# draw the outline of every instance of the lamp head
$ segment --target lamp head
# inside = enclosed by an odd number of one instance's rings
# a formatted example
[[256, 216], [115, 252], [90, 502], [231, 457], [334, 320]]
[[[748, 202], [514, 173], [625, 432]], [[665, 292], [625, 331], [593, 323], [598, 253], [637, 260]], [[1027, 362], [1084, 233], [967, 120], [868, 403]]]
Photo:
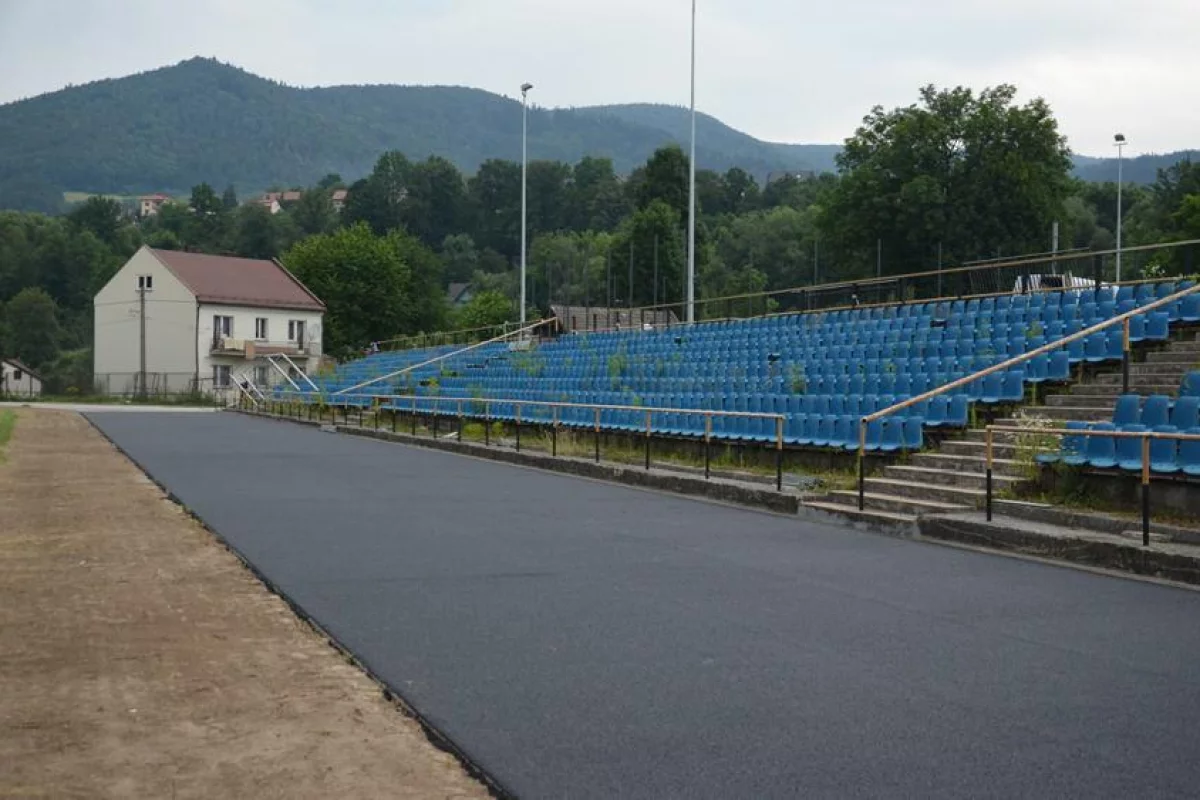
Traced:
[[1121, 133], [1117, 133], [1114, 137], [1115, 143], [1120, 144], [1126, 144], [1126, 137]]
[[521, 85], [521, 90], [522, 94], [526, 94], [530, 89], [534, 88], [532, 83], [525, 83]]

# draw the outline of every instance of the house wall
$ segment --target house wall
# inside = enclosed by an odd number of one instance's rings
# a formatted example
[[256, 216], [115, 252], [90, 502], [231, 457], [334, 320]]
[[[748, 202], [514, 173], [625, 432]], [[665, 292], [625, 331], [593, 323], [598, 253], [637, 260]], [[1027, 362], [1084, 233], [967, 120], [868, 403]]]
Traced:
[[[7, 362], [0, 362], [0, 395], [12, 397], [39, 397], [42, 392], [42, 382], [26, 370], [21, 370]], [[19, 371], [20, 377], [16, 377]]]
[[145, 295], [147, 388], [153, 392], [187, 392], [196, 371], [196, 301], [190, 290], [153, 256], [147, 248], [141, 248], [94, 297], [94, 372], [98, 392], [106, 394], [130, 394], [136, 390], [135, 380], [140, 368], [140, 323], [138, 275], [152, 276], [153, 288]]
[[[307, 355], [303, 357], [290, 356], [307, 374], [315, 371], [320, 361], [322, 350], [322, 313], [313, 311], [286, 310], [220, 305], [201, 303], [199, 331], [196, 344], [202, 382], [206, 385], [213, 379], [213, 365], [229, 365], [234, 376], [252, 365], [241, 353], [212, 354], [214, 339], [214, 316], [232, 316], [231, 338], [277, 345], [288, 345], [289, 321], [304, 321], [306, 330], [305, 335]], [[267, 319], [267, 338], [255, 339], [257, 318]], [[256, 359], [252, 364], [259, 365], [266, 363]], [[271, 370], [272, 377], [279, 375]]]

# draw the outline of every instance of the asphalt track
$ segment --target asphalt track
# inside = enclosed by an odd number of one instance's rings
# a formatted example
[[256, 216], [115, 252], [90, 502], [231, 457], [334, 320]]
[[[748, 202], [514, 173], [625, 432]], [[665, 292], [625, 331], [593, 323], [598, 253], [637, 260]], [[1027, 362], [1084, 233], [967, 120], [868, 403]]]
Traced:
[[508, 790], [522, 797], [1194, 797], [1200, 782], [1200, 594], [986, 554], [909, 542], [458, 456], [342, 436], [238, 415], [93, 414], [93, 421]]

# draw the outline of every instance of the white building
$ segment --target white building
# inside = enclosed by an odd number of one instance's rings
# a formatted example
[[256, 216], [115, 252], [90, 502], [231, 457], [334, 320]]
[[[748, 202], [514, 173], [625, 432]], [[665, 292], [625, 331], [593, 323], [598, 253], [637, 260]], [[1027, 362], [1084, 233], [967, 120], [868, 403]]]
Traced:
[[42, 380], [40, 376], [17, 359], [1, 359], [0, 364], [0, 398], [30, 398], [39, 397], [42, 392]]
[[233, 390], [234, 381], [251, 380], [259, 386], [276, 384], [284, 379], [265, 357], [284, 354], [308, 374], [320, 363], [324, 304], [278, 262], [153, 249], [143, 246], [94, 297], [94, 371], [98, 393], [135, 395], [143, 385], [149, 394], [180, 394], [195, 390], [221, 393]]

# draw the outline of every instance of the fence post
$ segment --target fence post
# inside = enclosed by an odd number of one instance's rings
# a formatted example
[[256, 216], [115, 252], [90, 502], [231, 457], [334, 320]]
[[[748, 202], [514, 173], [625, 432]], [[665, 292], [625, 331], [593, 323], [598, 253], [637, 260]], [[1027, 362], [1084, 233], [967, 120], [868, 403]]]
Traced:
[[860, 418], [859, 433], [858, 462], [858, 510], [862, 511], [865, 507], [865, 453], [866, 433], [867, 425], [864, 418]]
[[1103, 266], [1103, 256], [1098, 254], [1093, 257], [1094, 296], [1093, 300], [1098, 303], [1101, 289], [1101, 282]]
[[411, 405], [412, 409], [410, 419], [410, 435], [414, 437], [416, 436], [417, 405], [415, 395], [411, 399]]
[[646, 418], [645, 430], [646, 434], [645, 439], [645, 469], [650, 470], [651, 454], [651, 422], [652, 412], [647, 410], [645, 420]]
[[777, 491], [782, 492], [782, 460], [783, 446], [784, 418], [781, 416], [776, 418], [776, 487]]
[[435, 398], [433, 413], [432, 436], [435, 440], [439, 438], [440, 418], [440, 403]]
[[1142, 542], [1144, 547], [1148, 547], [1150, 542], [1150, 436], [1142, 436], [1142, 483], [1141, 487], [1142, 515]]
[[710, 480], [710, 450], [712, 426], [712, 414], [705, 414], [705, 421], [704, 446], [705, 480]]
[[1130, 360], [1131, 352], [1130, 329], [1130, 322], [1128, 318], [1123, 321], [1123, 343], [1122, 366], [1122, 390], [1124, 394], [1128, 394], [1130, 386]]
[[358, 407], [358, 427], [363, 429], [364, 425], [364, 409], [360, 404]]
[[559, 410], [558, 406], [552, 406], [552, 457], [557, 457], [557, 432], [559, 424]]
[[519, 403], [515, 403], [515, 444], [516, 452], [519, 453], [521, 448], [521, 441], [520, 437], [521, 431], [521, 415], [522, 405]]
[[462, 399], [457, 402], [457, 432], [456, 434], [457, 440], [460, 444], [463, 439], [463, 422], [464, 412]]
[[990, 424], [985, 431], [985, 456], [986, 488], [985, 492], [986, 520], [990, 522], [993, 517], [993, 445], [994, 433]]
[[484, 413], [485, 447], [490, 446], [490, 403], [486, 399], [484, 402]]
[[600, 462], [600, 442], [599, 438], [600, 434], [600, 410], [598, 407], [594, 409], [594, 438], [595, 460], [596, 464]]
[[391, 424], [391, 431], [394, 435], [397, 430], [398, 409], [394, 400], [393, 401], [392, 415]]

